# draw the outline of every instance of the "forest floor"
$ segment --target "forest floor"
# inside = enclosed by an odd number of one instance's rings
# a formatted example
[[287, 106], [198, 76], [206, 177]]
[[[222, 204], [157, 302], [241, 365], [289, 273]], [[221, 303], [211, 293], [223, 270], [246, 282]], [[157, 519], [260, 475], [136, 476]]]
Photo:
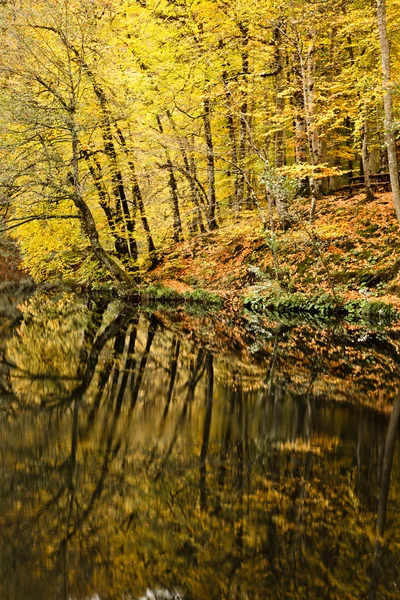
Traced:
[[382, 192], [372, 201], [366, 201], [364, 192], [348, 198], [338, 194], [324, 197], [319, 203], [314, 229], [307, 224], [309, 200], [299, 199], [292, 208], [297, 221], [287, 233], [277, 229], [275, 238], [263, 229], [260, 217], [253, 212], [243, 213], [235, 223], [222, 223], [216, 231], [198, 235], [165, 251], [161, 264], [146, 275], [146, 283], [161, 284], [178, 292], [189, 292], [198, 287], [221, 295], [232, 308], [241, 308], [245, 298], [275, 294], [294, 294], [298, 297], [332, 296], [344, 302], [378, 301], [389, 304], [400, 311], [400, 229], [394, 211], [391, 193]]
[[[196, 294], [199, 289], [220, 296], [229, 312], [240, 312], [246, 300], [257, 305], [257, 300], [272, 297], [279, 300], [285, 297], [307, 300], [313, 313], [313, 303], [322, 298], [333, 298], [342, 305], [349, 303], [382, 303], [392, 306], [400, 314], [400, 228], [395, 215], [391, 192], [380, 192], [373, 201], [366, 201], [364, 192], [348, 198], [341, 194], [326, 196], [319, 202], [314, 229], [308, 225], [309, 199], [297, 199], [291, 209], [294, 216], [294, 225], [285, 233], [277, 227], [275, 236], [264, 230], [260, 217], [255, 211], [243, 212], [235, 222], [221, 220], [218, 230], [193, 236], [180, 244], [175, 244], [166, 249], [157, 268], [144, 273], [144, 295], [149, 286], [160, 286], [179, 294]], [[14, 243], [10, 243], [0, 249], [0, 281], [18, 282], [30, 276], [18, 270], [19, 257]]]

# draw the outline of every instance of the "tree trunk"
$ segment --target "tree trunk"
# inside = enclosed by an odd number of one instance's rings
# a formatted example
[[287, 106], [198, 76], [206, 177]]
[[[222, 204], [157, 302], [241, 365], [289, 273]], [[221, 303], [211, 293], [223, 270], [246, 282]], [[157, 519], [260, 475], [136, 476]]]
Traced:
[[132, 196], [132, 200], [136, 214], [136, 209], [139, 208], [140, 216], [141, 214], [142, 225], [146, 235], [148, 246], [148, 253], [153, 259], [156, 250], [151, 233], [146, 214], [143, 198], [136, 173], [135, 165], [130, 157], [130, 155], [125, 138], [120, 128], [116, 125], [116, 130], [122, 147], [125, 154], [128, 158], [128, 164], [131, 174]]
[[183, 240], [183, 236], [182, 225], [179, 206], [179, 201], [177, 183], [171, 159], [168, 152], [166, 162], [167, 166], [167, 170], [169, 174], [169, 185], [171, 193], [172, 202], [173, 210], [173, 235], [174, 241], [178, 243]]
[[237, 169], [238, 159], [238, 155], [236, 135], [235, 126], [234, 113], [232, 105], [232, 97], [228, 85], [228, 74], [224, 71], [222, 74], [222, 78], [224, 85], [224, 90], [226, 103], [227, 117], [227, 124], [230, 147], [230, 160], [231, 164], [227, 172], [229, 178], [233, 173], [234, 177], [233, 195], [228, 202], [231, 209], [235, 208], [237, 205], [237, 179], [238, 173]]
[[283, 24], [279, 23], [274, 29], [275, 60], [277, 69], [276, 77], [275, 100], [275, 104], [277, 123], [275, 134], [275, 167], [278, 169], [284, 166], [285, 160], [284, 127], [282, 122], [285, 106], [285, 98], [281, 96], [284, 89], [284, 55], [282, 49], [282, 34], [280, 28]]
[[239, 28], [242, 35], [242, 76], [244, 81], [243, 85], [242, 98], [242, 103], [240, 107], [240, 122], [239, 133], [238, 156], [238, 164], [239, 168], [237, 173], [235, 194], [236, 200], [236, 204], [235, 208], [238, 212], [242, 211], [245, 193], [245, 173], [246, 145], [248, 129], [247, 114], [248, 110], [247, 87], [247, 81], [249, 73], [249, 55], [248, 50], [249, 34], [247, 25], [239, 22]]
[[390, 67], [390, 55], [386, 23], [386, 11], [385, 0], [377, 0], [377, 8], [378, 26], [381, 52], [382, 72], [382, 77], [384, 93], [383, 100], [385, 115], [385, 141], [387, 149], [391, 187], [393, 196], [394, 207], [398, 221], [400, 222], [400, 190], [398, 166], [393, 113], [392, 87]]
[[208, 210], [207, 219], [209, 228], [211, 231], [217, 228], [216, 218], [215, 214], [216, 208], [215, 172], [215, 168], [213, 144], [211, 126], [211, 113], [210, 100], [208, 95], [206, 95], [203, 101], [203, 121], [205, 138], [207, 150], [207, 165], [208, 187]]
[[[321, 146], [317, 127], [315, 121], [314, 87], [315, 63], [315, 51], [314, 40], [310, 40], [308, 50], [304, 61], [302, 48], [299, 46], [298, 51], [301, 73], [304, 103], [305, 121], [308, 145], [311, 166], [315, 167], [320, 163], [321, 151]], [[311, 195], [310, 220], [310, 224], [314, 225], [317, 202], [321, 198], [322, 194], [321, 182], [312, 175], [309, 178], [309, 183]]]
[[[274, 30], [275, 60], [277, 69], [276, 78], [276, 92], [275, 103], [277, 123], [275, 134], [275, 168], [279, 169], [283, 167], [285, 163], [285, 141], [283, 120], [283, 116], [285, 108], [285, 100], [282, 94], [284, 87], [284, 55], [282, 49], [282, 33], [281, 31], [282, 23], [278, 23]], [[287, 200], [284, 193], [277, 193], [275, 199], [278, 216], [280, 224], [283, 230], [286, 231], [290, 224], [288, 213]]]
[[199, 229], [201, 233], [205, 233], [206, 230], [204, 226], [201, 210], [199, 194], [193, 176], [193, 172], [185, 146], [181, 136], [179, 135], [175, 121], [172, 117], [171, 113], [167, 108], [166, 114], [177, 137], [180, 150], [184, 166], [184, 173], [189, 183], [191, 197], [195, 212], [195, 217], [193, 220], [195, 227]]
[[99, 262], [111, 275], [116, 280], [126, 286], [131, 286], [132, 282], [129, 276], [125, 272], [105, 251], [100, 242], [98, 233], [94, 219], [89, 207], [84, 200], [82, 196], [79, 172], [79, 157], [77, 129], [75, 120], [75, 116], [71, 110], [71, 119], [70, 130], [71, 136], [72, 162], [73, 196], [73, 201], [80, 214], [83, 230], [89, 240], [93, 252]]
[[[170, 188], [173, 213], [173, 238], [176, 243], [178, 243], [183, 240], [183, 234], [181, 217], [180, 215], [179, 200], [177, 184], [173, 166], [168, 149], [165, 145], [164, 147], [166, 155], [166, 169], [169, 175], [168, 183]], [[156, 114], [156, 119], [159, 131], [162, 135], [163, 131], [163, 128], [160, 116]]]
[[369, 201], [374, 199], [374, 195], [373, 190], [371, 184], [371, 175], [372, 171], [371, 166], [370, 154], [368, 146], [369, 131], [367, 114], [364, 121], [362, 137], [362, 151], [361, 153], [365, 187], [366, 189], [366, 199]]

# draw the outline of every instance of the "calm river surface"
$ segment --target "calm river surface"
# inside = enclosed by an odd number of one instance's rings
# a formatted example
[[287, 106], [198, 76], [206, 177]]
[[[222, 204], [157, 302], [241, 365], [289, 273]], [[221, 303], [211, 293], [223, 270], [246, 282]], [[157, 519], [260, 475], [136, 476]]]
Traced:
[[277, 599], [349, 599], [400, 598], [400, 457], [399, 446], [400, 334], [394, 327], [385, 332], [369, 327], [333, 323], [320, 328], [306, 324], [279, 324], [248, 316], [235, 323], [226, 317], [122, 308], [117, 303], [95, 302], [66, 293], [36, 294], [19, 306], [21, 313], [5, 314], [0, 326], [0, 600]]

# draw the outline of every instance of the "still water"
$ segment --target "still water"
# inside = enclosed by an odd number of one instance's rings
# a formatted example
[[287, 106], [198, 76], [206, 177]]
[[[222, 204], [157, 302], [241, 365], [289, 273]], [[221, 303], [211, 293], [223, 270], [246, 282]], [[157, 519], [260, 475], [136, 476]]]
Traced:
[[400, 407], [399, 332], [332, 323], [320, 328], [306, 324], [270, 323], [250, 316], [231, 322], [228, 317], [144, 311], [66, 294], [36, 294], [19, 306], [20, 313], [3, 317], [0, 332], [1, 365], [0, 394], [0, 600], [16, 600], [293, 599], [400, 598], [400, 460], [397, 438]]

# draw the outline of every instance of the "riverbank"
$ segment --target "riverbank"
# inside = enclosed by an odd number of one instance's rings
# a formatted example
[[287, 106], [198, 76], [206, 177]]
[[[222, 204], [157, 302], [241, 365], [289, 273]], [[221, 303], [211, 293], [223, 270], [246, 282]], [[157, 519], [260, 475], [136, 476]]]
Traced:
[[[244, 212], [234, 223], [221, 221], [218, 230], [193, 236], [184, 242], [165, 248], [157, 268], [148, 270], [145, 262], [142, 266], [142, 282], [135, 292], [135, 299], [147, 304], [159, 303], [216, 309], [223, 307], [230, 313], [238, 315], [245, 307], [252, 311], [291, 317], [313, 315], [319, 317], [337, 316], [357, 320], [361, 318], [393, 320], [400, 315], [400, 243], [399, 226], [395, 217], [391, 193], [378, 193], [373, 201], [366, 201], [363, 192], [350, 198], [338, 195], [325, 197], [319, 203], [315, 227], [307, 226], [308, 199], [297, 199], [292, 207], [294, 217], [292, 226], [286, 233], [276, 228], [275, 234], [264, 230], [260, 217], [256, 212]], [[4, 241], [0, 255], [0, 276], [5, 288], [34, 283], [29, 276], [18, 269], [19, 257], [15, 244]], [[44, 286], [72, 285], [85, 290], [85, 285], [72, 280], [68, 282], [46, 282]], [[112, 287], [100, 284], [99, 293], [118, 293]]]
[[320, 201], [315, 227], [305, 226], [308, 200], [298, 199], [292, 211], [300, 218], [287, 232], [277, 230], [274, 236], [263, 230], [259, 217], [253, 213], [246, 213], [234, 224], [222, 224], [217, 231], [196, 236], [167, 250], [159, 266], [145, 275], [146, 285], [158, 284], [182, 294], [188, 294], [199, 288], [219, 295], [227, 306], [239, 311], [245, 304], [254, 310], [288, 309], [294, 312], [339, 313], [346, 314], [368, 312], [371, 305], [376, 314], [383, 314], [388, 306], [387, 313], [400, 312], [400, 243], [399, 226], [395, 217], [391, 193], [377, 193], [375, 200], [367, 202], [364, 193], [348, 198], [341, 196], [328, 196]]

